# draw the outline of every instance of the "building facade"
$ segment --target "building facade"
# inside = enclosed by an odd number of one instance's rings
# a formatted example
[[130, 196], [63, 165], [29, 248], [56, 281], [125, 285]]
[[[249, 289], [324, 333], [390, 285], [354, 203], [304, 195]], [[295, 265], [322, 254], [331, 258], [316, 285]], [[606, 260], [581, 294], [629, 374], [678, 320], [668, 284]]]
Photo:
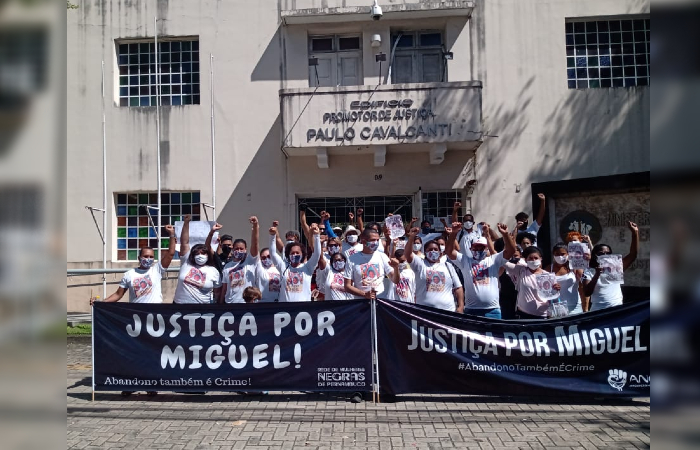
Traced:
[[[157, 147], [160, 142], [162, 223], [171, 223], [190, 213], [203, 221], [214, 217], [235, 237], [249, 238], [248, 216], [256, 214], [264, 226], [278, 219], [283, 229], [298, 229], [298, 207], [307, 206], [312, 222], [322, 209], [331, 212], [333, 224], [345, 225], [348, 213], [362, 207], [368, 220], [381, 220], [389, 213], [427, 218], [439, 226], [439, 218], [448, 216], [456, 199], [480, 221], [513, 223], [517, 211], [533, 213], [533, 199], [540, 190], [547, 194], [547, 220], [539, 238], [548, 246], [559, 240], [564, 229], [592, 230], [621, 254], [626, 252], [630, 238], [623, 225], [627, 219], [639, 222], [643, 249], [626, 283], [642, 297], [649, 284], [649, 74], [650, 36], [649, 2], [622, 0], [379, 1], [383, 14], [377, 21], [371, 17], [369, 0], [158, 1], [84, 0], [68, 13], [68, 269], [102, 267], [102, 241], [86, 206], [102, 205], [102, 64], [104, 60], [107, 167], [107, 267], [132, 267], [139, 247], [158, 244], [150, 207], [157, 203]], [[100, 283], [101, 277], [68, 278], [68, 311], [85, 310], [91, 283]], [[212, 162], [212, 114], [215, 118], [214, 169]], [[121, 277], [109, 274], [110, 293]]]

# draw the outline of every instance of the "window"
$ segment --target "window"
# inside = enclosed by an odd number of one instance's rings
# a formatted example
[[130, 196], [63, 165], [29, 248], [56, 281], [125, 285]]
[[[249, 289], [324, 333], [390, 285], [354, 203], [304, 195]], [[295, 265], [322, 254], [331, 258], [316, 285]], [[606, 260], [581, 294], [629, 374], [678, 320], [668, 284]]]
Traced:
[[[431, 192], [422, 194], [422, 210], [423, 216], [420, 220], [427, 220], [436, 225], [438, 224], [432, 220], [442, 217], [451, 217], [455, 201], [462, 202], [462, 193], [459, 191], [446, 191], [444, 192]], [[447, 221], [449, 224], [449, 219]]]
[[392, 35], [391, 43], [392, 49], [396, 46], [391, 69], [392, 83], [405, 83], [436, 82], [447, 81], [443, 44], [442, 33], [438, 31], [420, 31], [416, 32], [397, 32]]
[[363, 218], [364, 222], [368, 223], [373, 221], [380, 222], [384, 221], [388, 214], [400, 214], [404, 221], [410, 220], [412, 213], [413, 196], [378, 196], [374, 197], [346, 197], [330, 198], [326, 197], [316, 198], [300, 198], [298, 202], [300, 207], [307, 206], [307, 223], [320, 223], [320, 212], [326, 210], [331, 216], [331, 225], [340, 226], [344, 229], [349, 223], [348, 213], [355, 212], [360, 208], [364, 209]]
[[309, 83], [310, 87], [321, 86], [327, 87], [344, 86], [354, 86], [361, 85], [363, 81], [361, 61], [361, 36], [310, 36], [309, 41], [309, 54], [318, 61], [316, 65], [309, 65]]
[[621, 19], [623, 20], [571, 21], [566, 23], [567, 82], [570, 89], [624, 87], [650, 85], [650, 19]]
[[[158, 249], [157, 236], [154, 226], [157, 221], [157, 210], [148, 210], [146, 206], [157, 207], [157, 192], [142, 192], [138, 193], [116, 193], [117, 207], [117, 260], [122, 261], [134, 261], [138, 259], [139, 248], [148, 246]], [[161, 192], [162, 225], [173, 224], [187, 214], [191, 214], [193, 221], [200, 220], [200, 191], [188, 191], [186, 192]], [[160, 249], [167, 248], [170, 239], [162, 234]], [[158, 258], [158, 250], [154, 256]]]
[[[158, 59], [159, 65], [158, 70], [161, 105], [172, 106], [195, 104], [200, 104], [200, 90], [199, 43], [197, 39], [184, 40], [158, 41]], [[117, 43], [119, 75], [119, 105], [132, 107], [145, 106], [156, 106], [157, 97], [156, 86], [156, 59], [154, 42], [121, 42]]]

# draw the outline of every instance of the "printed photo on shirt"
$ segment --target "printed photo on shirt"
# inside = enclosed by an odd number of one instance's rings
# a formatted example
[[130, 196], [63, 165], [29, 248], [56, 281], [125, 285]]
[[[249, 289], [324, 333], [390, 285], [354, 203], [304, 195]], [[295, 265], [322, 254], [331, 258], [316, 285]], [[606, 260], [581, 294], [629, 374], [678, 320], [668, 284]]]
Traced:
[[271, 292], [279, 292], [280, 290], [280, 277], [278, 273], [274, 272], [268, 272], [269, 281], [268, 286], [268, 290]]
[[342, 273], [334, 273], [333, 275], [333, 279], [331, 283], [331, 289], [335, 291], [342, 292], [347, 292], [345, 291], [344, 280], [345, 280]]
[[376, 286], [382, 282], [381, 277], [381, 273], [379, 265], [375, 264], [364, 264], [360, 266], [362, 282], [362, 286]]
[[398, 297], [403, 300], [410, 301], [414, 300], [408, 297], [411, 295], [410, 290], [410, 279], [401, 277], [399, 282], [396, 286], [396, 292]]
[[446, 287], [446, 279], [445, 274], [441, 272], [428, 269], [426, 272], [427, 292], [443, 292]]
[[143, 296], [151, 293], [152, 289], [152, 281], [149, 274], [147, 274], [143, 277], [134, 278], [132, 283], [134, 291], [136, 298], [139, 298]]
[[474, 286], [475, 285], [489, 285], [489, 269], [484, 264], [480, 263], [478, 264], [473, 264], [471, 271]]
[[243, 267], [239, 266], [229, 271], [229, 284], [231, 289], [235, 289], [243, 287], [245, 283], [245, 272]]
[[186, 276], [184, 280], [185, 283], [196, 287], [201, 289], [205, 285], [206, 281], [206, 274], [195, 267], [191, 267], [189, 272]]
[[286, 280], [287, 293], [301, 293], [303, 290], [303, 274], [289, 271]]

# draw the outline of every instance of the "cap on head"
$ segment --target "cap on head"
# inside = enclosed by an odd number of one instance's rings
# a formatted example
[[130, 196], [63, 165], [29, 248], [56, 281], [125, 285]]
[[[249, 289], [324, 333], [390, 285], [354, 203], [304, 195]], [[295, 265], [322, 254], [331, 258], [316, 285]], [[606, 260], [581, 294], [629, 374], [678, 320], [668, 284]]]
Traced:
[[482, 237], [479, 237], [479, 238], [474, 241], [473, 241], [472, 245], [480, 245], [487, 246], [487, 242], [486, 238]]

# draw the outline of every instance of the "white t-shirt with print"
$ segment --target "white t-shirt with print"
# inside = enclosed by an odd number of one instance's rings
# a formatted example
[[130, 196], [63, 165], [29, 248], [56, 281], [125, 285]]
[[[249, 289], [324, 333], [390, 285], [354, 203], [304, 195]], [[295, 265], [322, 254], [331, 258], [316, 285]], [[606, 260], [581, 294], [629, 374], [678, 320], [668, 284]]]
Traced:
[[266, 269], [258, 259], [255, 272], [256, 286], [261, 292], [262, 295], [261, 302], [274, 302], [279, 300], [280, 292], [281, 274], [274, 264], [267, 268]]
[[499, 308], [499, 269], [504, 266], [507, 261], [503, 257], [503, 252], [489, 256], [478, 262], [470, 256], [471, 252], [465, 254], [458, 252], [457, 257], [453, 262], [461, 269], [464, 277], [465, 299], [465, 308], [486, 309]]
[[456, 312], [455, 299], [452, 290], [461, 287], [459, 280], [445, 262], [430, 263], [427, 259], [413, 258], [411, 261], [410, 265], [415, 273], [416, 283], [416, 303], [449, 311]]
[[351, 255], [348, 259], [344, 275], [344, 278], [352, 280], [353, 286], [360, 290], [367, 291], [371, 289], [375, 290], [378, 297], [384, 292], [384, 280], [385, 276], [393, 271], [389, 263], [389, 259], [386, 254], [376, 251], [370, 254], [361, 252]]
[[[623, 304], [623, 296], [620, 283], [610, 283], [602, 275], [598, 280], [590, 297], [590, 311], [594, 311], [620, 305]], [[595, 276], [595, 268], [589, 268], [584, 271], [582, 280], [589, 281]]]
[[358, 243], [353, 246], [349, 244], [345, 241], [343, 241], [342, 246], [342, 251], [346, 259], [355, 254], [358, 253], [362, 252], [364, 247], [361, 243]]
[[345, 281], [344, 275], [344, 271], [340, 272], [335, 271], [328, 262], [325, 269], [316, 271], [316, 282], [319, 289], [325, 296], [325, 300], [350, 300], [356, 298], [353, 294], [346, 292], [344, 285]]
[[409, 266], [400, 272], [400, 277], [399, 284], [392, 284], [390, 289], [386, 293], [387, 299], [400, 301], [410, 303], [416, 303], [416, 299], [415, 295], [416, 291], [416, 283], [415, 274]]
[[163, 303], [161, 284], [161, 280], [165, 270], [158, 260], [147, 270], [137, 268], [127, 271], [123, 276], [119, 285], [122, 289], [128, 289], [130, 303]]
[[222, 273], [222, 284], [226, 287], [225, 300], [226, 303], [245, 303], [243, 296], [243, 292], [246, 287], [255, 286], [256, 269], [258, 258], [246, 253], [246, 258], [241, 261], [231, 261], [224, 266]]
[[214, 302], [213, 295], [213, 290], [221, 286], [221, 277], [216, 267], [206, 265], [197, 267], [190, 265], [187, 261], [189, 253], [180, 256], [181, 265], [178, 277], [178, 283], [174, 297], [174, 303], [183, 304], [209, 304]]
[[314, 235], [314, 251], [306, 263], [302, 263], [297, 267], [292, 267], [289, 263], [282, 260], [277, 251], [274, 245], [275, 237], [271, 235], [270, 254], [275, 266], [281, 274], [279, 302], [290, 302], [311, 301], [311, 283], [312, 277], [321, 256], [320, 235]]

